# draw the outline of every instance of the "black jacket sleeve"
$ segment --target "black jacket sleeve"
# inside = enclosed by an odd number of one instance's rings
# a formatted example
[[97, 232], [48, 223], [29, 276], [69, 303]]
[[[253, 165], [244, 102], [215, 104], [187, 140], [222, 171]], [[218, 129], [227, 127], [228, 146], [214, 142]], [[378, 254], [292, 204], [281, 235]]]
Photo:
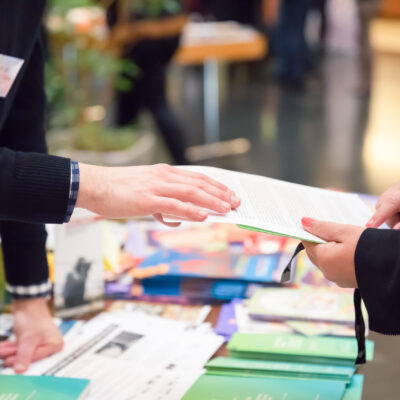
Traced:
[[70, 187], [70, 159], [41, 154], [46, 152], [45, 137], [45, 105], [44, 82], [44, 49], [39, 35], [31, 53], [23, 68], [14, 101], [10, 106], [6, 121], [1, 131], [0, 144], [0, 220], [16, 221], [34, 223], [63, 223], [66, 214]]
[[70, 160], [46, 155], [45, 132], [45, 103], [43, 69], [44, 65], [44, 50], [39, 37], [34, 46], [30, 58], [26, 61], [18, 87], [1, 132], [0, 145], [0, 231], [2, 242], [8, 291], [16, 297], [35, 297], [48, 294], [48, 269], [46, 253], [46, 228], [40, 223], [49, 222], [62, 223], [65, 217], [70, 185]]
[[355, 264], [357, 283], [362, 297], [367, 309], [369, 317], [369, 325], [372, 330], [384, 334], [396, 335], [400, 334], [400, 231], [388, 229], [366, 229], [362, 234], [357, 245], [355, 256]]

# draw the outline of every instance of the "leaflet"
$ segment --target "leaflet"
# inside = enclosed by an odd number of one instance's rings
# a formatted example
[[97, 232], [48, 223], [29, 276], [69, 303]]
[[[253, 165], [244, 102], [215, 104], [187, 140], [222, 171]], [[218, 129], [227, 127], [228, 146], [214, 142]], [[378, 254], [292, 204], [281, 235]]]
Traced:
[[[225, 215], [214, 213], [209, 213], [208, 222], [221, 222], [237, 224], [246, 228], [324, 244], [323, 240], [303, 230], [300, 218], [307, 217], [326, 221], [364, 226], [373, 214], [357, 194], [339, 192], [302, 185], [250, 174], [235, 172], [217, 168], [200, 166], [186, 166], [181, 168], [190, 171], [203, 173], [216, 180], [222, 182], [235, 191], [241, 200], [241, 206]], [[178, 220], [174, 216], [168, 220]]]

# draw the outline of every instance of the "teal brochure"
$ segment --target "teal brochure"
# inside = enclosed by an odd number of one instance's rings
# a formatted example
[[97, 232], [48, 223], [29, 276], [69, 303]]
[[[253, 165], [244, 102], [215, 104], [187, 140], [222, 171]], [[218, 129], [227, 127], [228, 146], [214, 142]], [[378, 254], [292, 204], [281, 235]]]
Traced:
[[[301, 335], [285, 334], [255, 334], [237, 333], [233, 335], [227, 347], [231, 356], [240, 358], [282, 361], [313, 362], [312, 363], [343, 365], [353, 365], [357, 355], [357, 343], [355, 339], [351, 338], [327, 337], [306, 337]], [[374, 343], [370, 341], [366, 341], [366, 357], [369, 362], [373, 359]]]
[[343, 400], [362, 400], [362, 396], [363, 386], [364, 376], [362, 375], [357, 374], [355, 375], [354, 375], [349, 385], [346, 389], [343, 398]]
[[345, 388], [345, 383], [338, 381], [310, 380], [298, 380], [261, 378], [247, 378], [207, 375], [202, 375], [194, 384], [184, 396], [181, 400], [283, 400], [310, 400], [314, 399], [323, 400], [341, 400], [343, 396]]
[[6, 375], [0, 375], [0, 399], [37, 400], [83, 400], [88, 393], [89, 380], [85, 379], [62, 378], [50, 376], [34, 376], [14, 375], [10, 376]]
[[318, 364], [313, 364], [294, 362], [265, 361], [263, 360], [251, 360], [236, 358], [218, 357], [208, 362], [206, 366], [206, 373], [210, 375], [238, 376], [245, 377], [258, 377], [310, 379], [339, 380], [349, 384], [355, 372], [355, 366], [341, 366]]

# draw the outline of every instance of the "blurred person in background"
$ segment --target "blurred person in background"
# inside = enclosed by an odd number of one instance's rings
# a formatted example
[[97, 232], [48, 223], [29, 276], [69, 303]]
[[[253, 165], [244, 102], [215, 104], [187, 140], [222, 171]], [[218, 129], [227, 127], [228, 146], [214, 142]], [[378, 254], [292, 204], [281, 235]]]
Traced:
[[134, 76], [124, 74], [123, 79], [131, 83], [128, 90], [117, 90], [116, 123], [121, 127], [134, 123], [140, 111], [147, 110], [153, 115], [156, 124], [166, 143], [174, 163], [179, 165], [188, 164], [185, 154], [185, 144], [186, 138], [181, 126], [169, 105], [166, 93], [166, 80], [167, 68], [179, 46], [181, 34], [185, 20], [178, 17], [184, 14], [179, 0], [117, 0], [112, 2], [108, 9], [107, 20], [111, 30], [111, 35], [117, 38], [118, 45], [121, 49], [121, 57], [135, 64], [139, 69], [138, 74]]
[[279, 61], [279, 77], [283, 85], [291, 89], [300, 90], [304, 89], [304, 83], [307, 67], [309, 55], [308, 47], [306, 42], [305, 33], [305, 26], [308, 12], [310, 8], [310, 0], [281, 0], [279, 12], [279, 18], [277, 30], [277, 49]]
[[359, 90], [361, 95], [368, 95], [370, 91], [372, 62], [372, 52], [369, 39], [369, 27], [372, 19], [378, 15], [382, 0], [357, 0], [358, 11], [360, 27], [359, 39], [360, 53], [360, 88]]

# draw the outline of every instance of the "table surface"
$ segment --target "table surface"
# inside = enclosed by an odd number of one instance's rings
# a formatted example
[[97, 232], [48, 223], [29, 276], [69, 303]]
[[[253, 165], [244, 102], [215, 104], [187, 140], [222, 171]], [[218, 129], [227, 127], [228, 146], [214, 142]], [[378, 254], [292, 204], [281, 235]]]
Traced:
[[259, 59], [265, 56], [267, 51], [267, 40], [264, 35], [255, 32], [253, 40], [243, 41], [235, 41], [224, 43], [202, 43], [190, 45], [181, 45], [177, 52], [175, 59], [176, 62], [183, 65], [197, 65], [202, 64], [208, 60], [213, 60], [231, 62], [247, 61]]

